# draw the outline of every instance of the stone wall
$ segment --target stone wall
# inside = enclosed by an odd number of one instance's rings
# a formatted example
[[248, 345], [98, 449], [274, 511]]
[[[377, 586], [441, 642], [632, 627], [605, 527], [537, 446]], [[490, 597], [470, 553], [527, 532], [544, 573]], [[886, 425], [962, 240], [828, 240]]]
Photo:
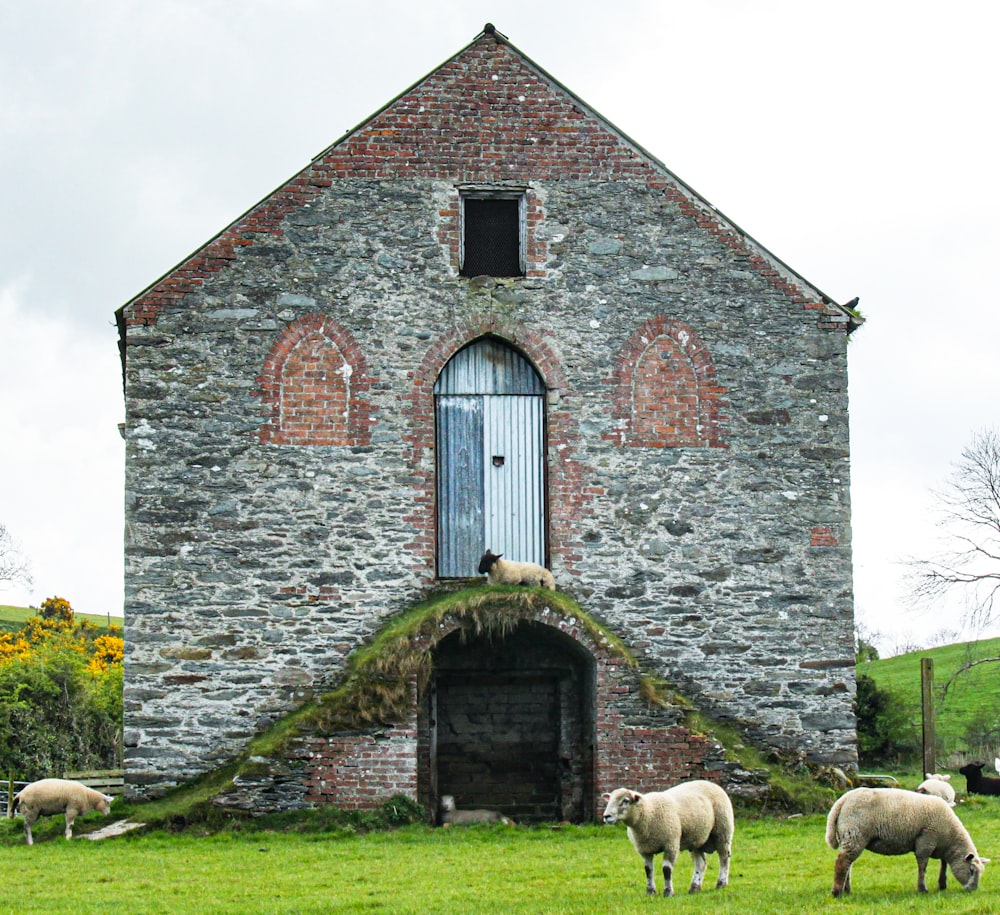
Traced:
[[[763, 746], [800, 749], [816, 760], [847, 765], [855, 759], [846, 316], [508, 45], [486, 35], [403, 95], [121, 310], [126, 345], [126, 770], [131, 793], [148, 796], [234, 756], [255, 733], [341, 676], [347, 656], [383, 624], [436, 586], [433, 384], [444, 363], [463, 345], [487, 332], [512, 344], [534, 364], [546, 384], [549, 560], [558, 584], [622, 638], [652, 671], [681, 685], [706, 711], [736, 721]], [[457, 186], [463, 182], [529, 185], [528, 275], [506, 281], [459, 278], [456, 249]], [[318, 374], [313, 389], [284, 390], [287, 366]], [[642, 743], [642, 728], [621, 723], [621, 759]], [[667, 416], [655, 415], [660, 402], [676, 394]]]

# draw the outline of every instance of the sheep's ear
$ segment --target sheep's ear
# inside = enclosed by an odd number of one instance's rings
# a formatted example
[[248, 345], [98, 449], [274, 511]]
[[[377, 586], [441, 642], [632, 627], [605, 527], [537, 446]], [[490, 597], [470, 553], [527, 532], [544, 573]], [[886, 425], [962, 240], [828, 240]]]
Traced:
[[604, 793], [602, 796], [604, 800], [610, 800], [612, 794], [608, 793]]
[[932, 773], [925, 773], [925, 778], [929, 779], [934, 777]]
[[946, 781], [950, 780], [951, 776], [950, 774], [945, 774], [938, 777], [942, 779]]
[[501, 554], [496, 554], [495, 558], [499, 559], [505, 554], [499, 553]]
[[104, 795], [105, 800], [109, 803], [111, 803], [114, 799], [114, 797], [110, 795]]
[[630, 792], [630, 799], [634, 804], [641, 800], [642, 794], [635, 792]]

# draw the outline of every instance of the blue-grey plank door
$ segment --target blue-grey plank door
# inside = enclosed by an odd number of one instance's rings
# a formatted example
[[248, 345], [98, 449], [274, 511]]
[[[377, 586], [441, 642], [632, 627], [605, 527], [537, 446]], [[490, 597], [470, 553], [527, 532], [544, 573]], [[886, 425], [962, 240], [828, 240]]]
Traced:
[[483, 402], [481, 397], [457, 395], [442, 395], [437, 398], [438, 460], [438, 570], [441, 577], [463, 577], [477, 574], [476, 566], [483, 551], [484, 522], [483, 463]]
[[483, 338], [456, 354], [443, 369], [436, 386], [438, 509], [438, 574], [442, 577], [476, 576], [479, 558], [486, 547], [513, 560], [545, 563], [544, 387], [536, 371], [519, 353], [495, 338]]

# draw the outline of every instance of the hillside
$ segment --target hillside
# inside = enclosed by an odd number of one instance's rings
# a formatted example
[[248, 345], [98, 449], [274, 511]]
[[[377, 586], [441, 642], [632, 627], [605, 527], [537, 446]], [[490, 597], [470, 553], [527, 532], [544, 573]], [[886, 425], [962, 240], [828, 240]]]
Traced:
[[965, 642], [912, 652], [890, 658], [858, 664], [857, 673], [870, 675], [879, 687], [888, 689], [904, 698], [913, 710], [914, 728], [920, 733], [920, 667], [922, 658], [932, 658], [934, 665], [935, 707], [937, 715], [935, 729], [942, 763], [950, 753], [969, 752], [984, 757], [991, 763], [995, 755], [1000, 755], [1000, 663], [982, 664], [966, 672], [945, 690], [949, 680], [962, 665], [979, 658], [1000, 657], [1000, 638], [974, 642]]
[[[0, 605], [0, 631], [16, 632], [22, 627], [25, 620], [38, 614], [38, 608], [28, 608], [4, 605]], [[75, 619], [89, 622], [96, 626], [101, 632], [106, 632], [109, 627], [109, 616], [98, 614], [74, 613]], [[111, 625], [122, 627], [122, 618], [111, 616], [110, 621]]]

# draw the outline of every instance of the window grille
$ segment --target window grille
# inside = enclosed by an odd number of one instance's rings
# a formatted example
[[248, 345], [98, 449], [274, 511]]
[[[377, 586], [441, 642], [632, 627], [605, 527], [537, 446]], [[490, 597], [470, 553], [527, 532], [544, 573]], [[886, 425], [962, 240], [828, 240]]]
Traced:
[[478, 276], [508, 277], [524, 275], [523, 238], [523, 195], [513, 196], [472, 195], [463, 197], [463, 253], [461, 275], [469, 277]]

